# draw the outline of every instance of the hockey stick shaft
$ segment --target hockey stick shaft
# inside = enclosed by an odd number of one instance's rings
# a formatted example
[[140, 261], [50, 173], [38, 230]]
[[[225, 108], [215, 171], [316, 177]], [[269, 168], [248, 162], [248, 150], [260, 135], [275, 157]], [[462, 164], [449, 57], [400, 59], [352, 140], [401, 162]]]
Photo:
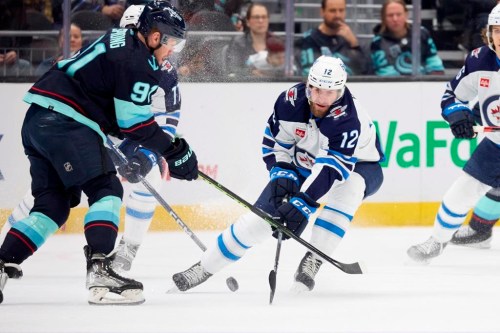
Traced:
[[306, 241], [296, 235], [290, 230], [274, 220], [270, 215], [255, 207], [236, 194], [201, 171], [199, 171], [199, 176], [204, 180], [218, 189], [229, 197], [237, 202], [244, 207], [248, 209], [261, 218], [266, 222], [283, 233], [285, 235], [293, 239], [328, 262], [344, 272], [350, 274], [361, 274], [363, 273], [359, 263], [346, 264], [338, 261], [330, 257]]
[[282, 242], [282, 232], [278, 230], [277, 240], [276, 255], [275, 253], [274, 269], [270, 271], [269, 275], [270, 291], [270, 299], [269, 304], [272, 305], [273, 300], [276, 289], [277, 279], [277, 274]]
[[[153, 196], [163, 207], [181, 228], [198, 246], [202, 251], [206, 251], [207, 248], [188, 226], [184, 223], [171, 207], [163, 198], [145, 178], [141, 174], [139, 177], [140, 181]], [[124, 165], [128, 164], [128, 160], [121, 150], [107, 137], [107, 144], [119, 159], [122, 164]]]
[[474, 132], [479, 133], [496, 132], [500, 132], [500, 126], [473, 126]]

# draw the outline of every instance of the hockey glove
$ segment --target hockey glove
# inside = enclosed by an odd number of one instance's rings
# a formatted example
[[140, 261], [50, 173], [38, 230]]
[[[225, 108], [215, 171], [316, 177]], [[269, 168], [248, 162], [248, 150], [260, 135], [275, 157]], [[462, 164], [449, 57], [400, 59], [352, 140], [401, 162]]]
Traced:
[[176, 138], [172, 144], [173, 148], [166, 154], [165, 158], [168, 164], [170, 176], [174, 178], [187, 180], [190, 181], [198, 178], [198, 163], [196, 155], [191, 149], [185, 139]]
[[283, 162], [279, 162], [270, 170], [270, 176], [271, 196], [269, 200], [273, 204], [276, 209], [282, 205], [283, 201], [286, 196], [292, 196], [299, 191], [299, 179], [297, 175], [296, 168], [291, 164]]
[[[284, 225], [297, 236], [300, 236], [306, 227], [310, 216], [314, 213], [319, 206], [319, 204], [310, 198], [303, 192], [299, 192], [286, 203], [282, 204], [277, 210], [277, 212], [279, 217], [278, 222]], [[278, 236], [276, 230], [273, 234], [274, 238]], [[283, 235], [283, 239], [288, 239], [287, 235]]]
[[476, 135], [473, 129], [474, 123], [475, 125], [473, 114], [468, 108], [464, 107], [463, 109], [453, 112], [452, 112], [445, 116], [445, 119], [449, 122], [451, 130], [455, 138], [464, 139], [473, 139]]
[[140, 176], [145, 177], [157, 163], [157, 155], [153, 152], [141, 147], [142, 148], [137, 149], [133, 155], [128, 158], [128, 163], [123, 165], [118, 165], [118, 173], [122, 176], [126, 178], [130, 183], [136, 183], [140, 181]]

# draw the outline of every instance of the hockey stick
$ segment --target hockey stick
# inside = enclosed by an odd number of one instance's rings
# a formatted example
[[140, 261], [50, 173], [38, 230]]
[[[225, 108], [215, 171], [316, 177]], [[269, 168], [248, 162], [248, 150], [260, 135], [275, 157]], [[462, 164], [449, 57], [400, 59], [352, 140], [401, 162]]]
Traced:
[[[206, 247], [194, 233], [181, 219], [170, 206], [163, 198], [154, 188], [142, 175], [137, 175], [140, 181], [153, 196], [163, 207], [181, 228], [198, 246], [204, 253], [207, 249]], [[128, 164], [128, 160], [121, 150], [107, 137], [107, 144], [119, 159], [121, 164], [125, 165]], [[238, 283], [234, 277], [230, 277], [226, 279], [226, 283], [229, 289], [234, 292], [239, 288]]]
[[270, 291], [270, 299], [269, 304], [272, 305], [273, 300], [276, 288], [276, 283], [278, 266], [282, 241], [282, 232], [278, 230], [277, 243], [276, 252], [274, 265], [274, 269], [270, 271], [269, 276], [269, 282], [271, 290]]
[[474, 132], [479, 133], [496, 132], [500, 132], [500, 126], [473, 126], [473, 128]]
[[296, 241], [325, 260], [344, 272], [350, 274], [361, 274], [363, 273], [359, 263], [346, 264], [333, 259], [306, 241], [296, 235], [290, 230], [274, 220], [272, 217], [263, 211], [255, 207], [207, 175], [200, 171], [199, 172], [199, 176], [204, 180], [218, 189], [232, 199], [251, 211], [273, 227], [277, 229], [290, 238], [294, 239]]

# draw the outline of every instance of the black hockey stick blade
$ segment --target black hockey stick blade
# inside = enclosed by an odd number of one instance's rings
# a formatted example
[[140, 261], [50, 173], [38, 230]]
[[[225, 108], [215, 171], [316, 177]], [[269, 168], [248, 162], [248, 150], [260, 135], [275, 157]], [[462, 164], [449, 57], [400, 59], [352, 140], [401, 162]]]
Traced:
[[3, 301], [3, 294], [1, 289], [0, 292], [0, 305]]
[[251, 211], [273, 227], [277, 229], [290, 238], [291, 238], [298, 242], [305, 247], [319, 256], [324, 260], [328, 262], [347, 274], [362, 274], [363, 272], [358, 262], [349, 264], [340, 262], [330, 257], [306, 241], [296, 235], [287, 228], [274, 220], [271, 216], [252, 205], [236, 194], [201, 171], [199, 171], [199, 177], [215, 187], [219, 190], [238, 203]]

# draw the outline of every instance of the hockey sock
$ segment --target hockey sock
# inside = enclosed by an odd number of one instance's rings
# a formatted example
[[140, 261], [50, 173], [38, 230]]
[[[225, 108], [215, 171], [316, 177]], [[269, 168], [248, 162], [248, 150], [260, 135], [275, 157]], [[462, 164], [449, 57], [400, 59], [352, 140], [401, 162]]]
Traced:
[[49, 237], [58, 230], [58, 226], [52, 219], [41, 213], [37, 212], [33, 212], [26, 218], [19, 221], [10, 229], [0, 250], [0, 259], [13, 263], [20, 264], [35, 252], [39, 248], [40, 248], [47, 239]]
[[470, 227], [474, 230], [478, 232], [483, 233], [487, 232], [492, 229], [492, 228], [500, 217], [500, 198], [492, 195], [488, 194], [482, 197], [475, 206], [473, 214], [469, 223]]
[[212, 274], [216, 273], [226, 266], [240, 259], [245, 254], [248, 249], [264, 240], [272, 234], [272, 228], [253, 213], [247, 213], [240, 217], [236, 222], [226, 229], [217, 237], [216, 242], [205, 251], [202, 256], [201, 263], [205, 270]]
[[311, 236], [311, 244], [313, 245], [325, 253], [329, 255], [335, 250], [343, 238], [353, 218], [353, 216], [342, 211], [328, 206], [325, 206], [321, 213], [315, 221]]
[[125, 242], [135, 245], [139, 245], [142, 243], [151, 223], [154, 213], [156, 205], [156, 199], [149, 193], [142, 191], [138, 191], [134, 190], [128, 198], [126, 206], [124, 238]]
[[113, 250], [117, 236], [119, 221], [119, 214], [121, 203], [120, 198], [115, 196], [105, 196], [91, 205], [84, 219], [84, 227], [85, 235], [88, 244], [91, 248], [93, 253], [101, 253], [108, 254]]

